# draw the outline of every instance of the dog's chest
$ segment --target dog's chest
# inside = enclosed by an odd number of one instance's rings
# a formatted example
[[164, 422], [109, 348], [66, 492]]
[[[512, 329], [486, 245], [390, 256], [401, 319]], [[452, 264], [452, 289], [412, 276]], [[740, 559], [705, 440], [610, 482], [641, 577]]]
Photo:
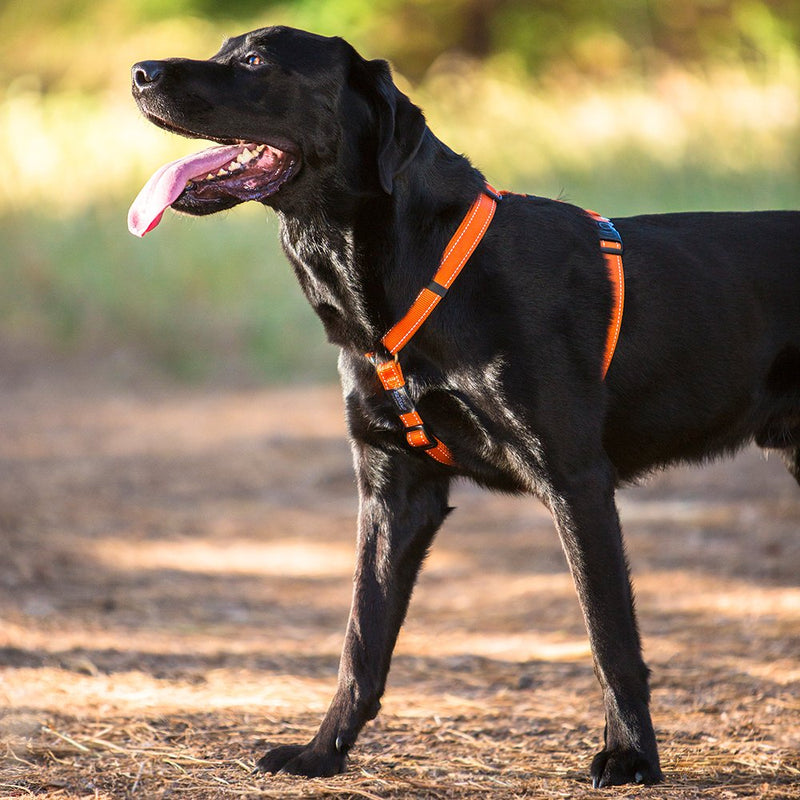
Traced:
[[[482, 483], [508, 491], [540, 491], [541, 442], [523, 412], [507, 394], [502, 377], [505, 365], [499, 357], [479, 369], [464, 368], [438, 373], [409, 369], [406, 373], [408, 394], [431, 432], [452, 450], [463, 456], [456, 468]], [[358, 438], [376, 433], [396, 445], [410, 449], [405, 442], [397, 408], [386, 396], [370, 365], [358, 353], [343, 354], [339, 364], [345, 396], [354, 399], [351, 410], [351, 434]]]

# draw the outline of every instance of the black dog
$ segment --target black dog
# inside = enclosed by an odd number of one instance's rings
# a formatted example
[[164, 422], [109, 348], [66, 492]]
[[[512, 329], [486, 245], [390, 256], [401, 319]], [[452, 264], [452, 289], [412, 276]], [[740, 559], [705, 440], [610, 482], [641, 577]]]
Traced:
[[[378, 711], [394, 646], [420, 566], [447, 512], [449, 484], [460, 475], [496, 490], [536, 494], [552, 511], [582, 605], [605, 705], [605, 746], [590, 765], [595, 786], [658, 781], [662, 776], [649, 710], [648, 670], [643, 662], [614, 496], [616, 485], [671, 462], [703, 461], [751, 442], [781, 450], [794, 477], [800, 482], [800, 212], [690, 213], [616, 219], [624, 246], [627, 298], [619, 341], [609, 373], [603, 378], [604, 351], [615, 290], [608, 276], [595, 222], [582, 209], [547, 199], [509, 195], [496, 202], [495, 217], [450, 292], [395, 360], [380, 339], [406, 312], [434, 274], [447, 243], [473, 202], [487, 191], [481, 173], [433, 136], [420, 111], [394, 85], [386, 62], [364, 60], [343, 40], [272, 27], [231, 39], [209, 61], [144, 61], [133, 67], [133, 93], [146, 118], [170, 131], [227, 145], [167, 166], [155, 175], [131, 210], [131, 229], [141, 236], [154, 226], [167, 205], [191, 214], [209, 214], [251, 199], [271, 206], [280, 216], [283, 244], [306, 295], [337, 345], [360, 496], [357, 572], [336, 693], [319, 731], [309, 743], [272, 749], [259, 762], [260, 770], [318, 776], [340, 773], [361, 729]], [[407, 379], [381, 384], [374, 366], [392, 369], [401, 363]]]

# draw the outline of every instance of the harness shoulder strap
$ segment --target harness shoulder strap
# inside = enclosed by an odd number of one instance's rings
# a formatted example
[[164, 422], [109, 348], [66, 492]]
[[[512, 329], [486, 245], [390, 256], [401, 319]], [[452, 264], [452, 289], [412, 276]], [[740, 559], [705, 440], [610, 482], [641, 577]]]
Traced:
[[445, 295], [469, 259], [491, 223], [499, 197], [493, 190], [481, 192], [472, 205], [445, 249], [438, 269], [429, 285], [421, 290], [406, 315], [390, 329], [382, 339], [382, 343], [392, 355], [397, 354], [416, 332]]

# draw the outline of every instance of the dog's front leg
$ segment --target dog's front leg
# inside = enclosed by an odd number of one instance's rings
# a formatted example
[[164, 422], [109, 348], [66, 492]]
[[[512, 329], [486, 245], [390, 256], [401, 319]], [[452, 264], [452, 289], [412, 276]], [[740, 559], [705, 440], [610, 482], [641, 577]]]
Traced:
[[337, 690], [318, 732], [308, 744], [282, 746], [268, 752], [257, 764], [262, 772], [281, 772], [316, 777], [337, 774], [345, 769], [346, 757], [364, 724], [378, 714], [394, 646], [407, 609], [414, 583], [431, 541], [446, 515], [449, 479], [435, 475], [429, 466], [410, 454], [387, 454], [366, 445], [356, 444], [354, 448], [360, 500], [358, 531], [357, 561], [351, 610], [340, 664]]
[[630, 783], [655, 783], [662, 779], [656, 743], [649, 711], [648, 670], [643, 661], [624, 549], [614, 498], [614, 482], [612, 468], [604, 458], [598, 458], [596, 463], [578, 470], [562, 471], [560, 480], [555, 483], [550, 503], [579, 596], [589, 635], [595, 662], [595, 670], [602, 687], [606, 718], [605, 747], [593, 760], [591, 771], [594, 787]]

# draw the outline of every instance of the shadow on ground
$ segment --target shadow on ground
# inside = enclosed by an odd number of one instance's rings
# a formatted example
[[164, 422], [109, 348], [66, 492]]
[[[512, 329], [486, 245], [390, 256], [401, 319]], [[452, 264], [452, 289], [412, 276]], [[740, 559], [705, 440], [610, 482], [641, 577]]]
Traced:
[[[313, 782], [251, 776], [253, 760], [267, 744], [310, 738], [334, 687], [339, 647], [350, 596], [356, 498], [338, 388], [200, 391], [154, 383], [108, 384], [82, 371], [32, 369], [7, 372], [0, 396], [0, 667], [0, 795], [68, 797], [419, 797], [595, 796], [587, 780], [587, 766], [602, 737], [602, 710], [577, 602], [549, 516], [535, 500], [505, 498], [460, 485], [452, 498], [456, 507], [429, 560], [398, 647], [383, 713], [366, 731], [345, 777]], [[653, 677], [653, 708], [668, 780], [651, 797], [800, 797], [800, 493], [779, 462], [749, 451], [703, 470], [675, 470], [620, 494], [619, 502], [637, 589], [639, 616]]]

